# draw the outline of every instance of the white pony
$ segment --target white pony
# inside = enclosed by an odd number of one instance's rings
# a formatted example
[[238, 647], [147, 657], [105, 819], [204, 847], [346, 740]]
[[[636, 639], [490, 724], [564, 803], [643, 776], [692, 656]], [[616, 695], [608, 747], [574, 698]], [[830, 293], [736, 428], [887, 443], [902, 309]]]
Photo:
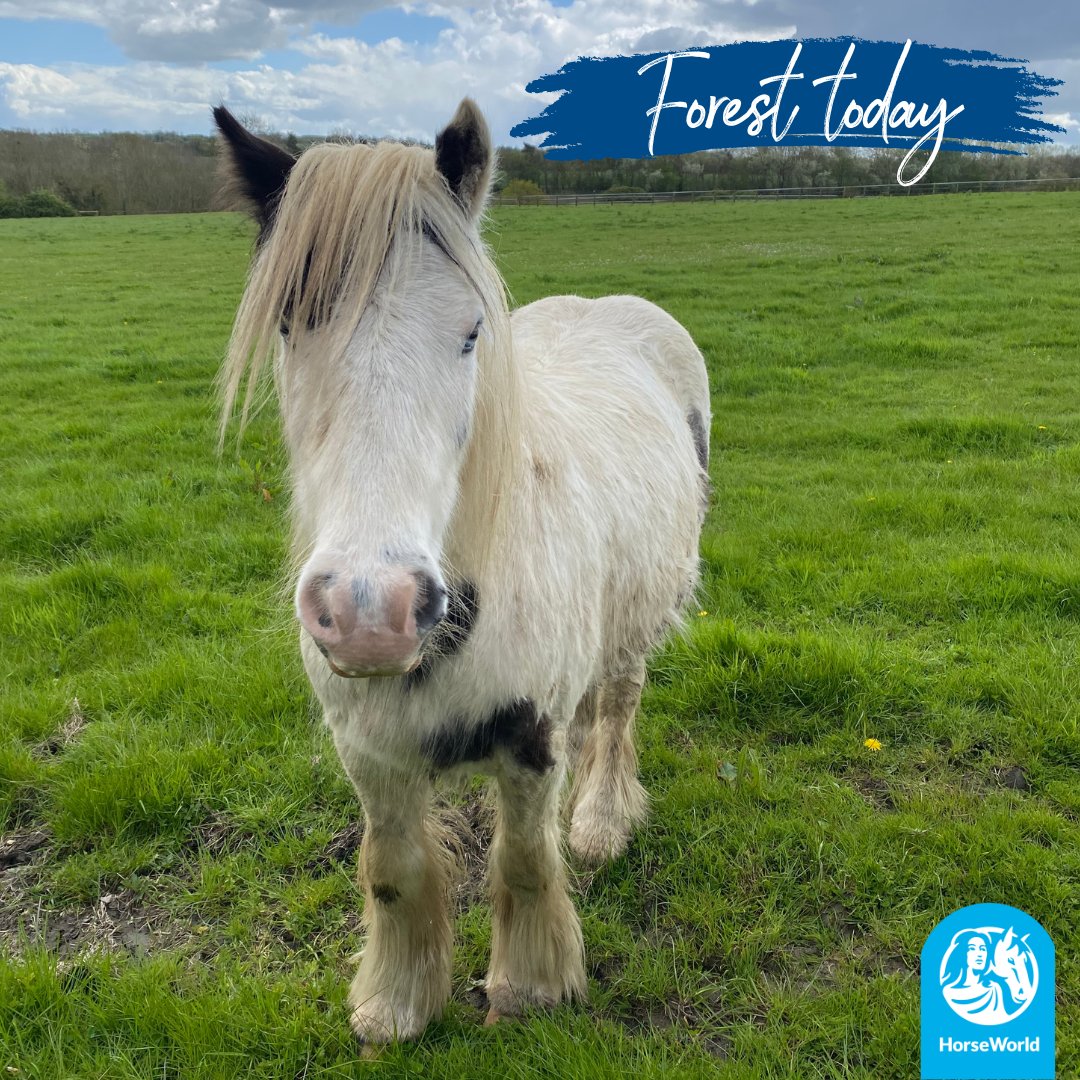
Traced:
[[367, 943], [349, 998], [353, 1030], [365, 1041], [415, 1038], [442, 1011], [451, 989], [452, 931], [448, 899], [452, 862], [431, 808], [434, 781], [483, 771], [496, 780], [497, 818], [489, 861], [493, 925], [487, 988], [491, 1020], [586, 995], [582, 933], [568, 889], [560, 840], [560, 794], [569, 765], [573, 773], [570, 849], [589, 864], [619, 855], [647, 810], [631, 733], [650, 651], [678, 621], [697, 584], [699, 532], [707, 493], [709, 394], [703, 359], [685, 329], [640, 297], [549, 298], [509, 313], [503, 285], [479, 233], [494, 158], [486, 125], [474, 102], [464, 100], [432, 149], [394, 144], [314, 146], [297, 159], [245, 130], [224, 107], [214, 110], [232, 183], [263, 226], [222, 374], [226, 423], [243, 386], [245, 419], [265, 360], [272, 360], [291, 468], [301, 650], [305, 667], [366, 817], [360, 864]]

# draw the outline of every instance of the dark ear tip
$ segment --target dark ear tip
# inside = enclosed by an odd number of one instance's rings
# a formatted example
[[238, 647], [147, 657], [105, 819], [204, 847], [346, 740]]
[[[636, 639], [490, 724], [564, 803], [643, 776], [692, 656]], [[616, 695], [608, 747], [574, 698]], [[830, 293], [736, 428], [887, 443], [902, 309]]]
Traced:
[[275, 214], [277, 205], [296, 159], [284, 149], [269, 141], [252, 134], [222, 103], [212, 109], [212, 114], [221, 136], [222, 164], [225, 192], [245, 203], [265, 229]]
[[232, 142], [255, 138], [222, 102], [212, 109], [213, 118], [220, 134]]
[[224, 133], [225, 129], [235, 127], [237, 123], [235, 118], [222, 102], [212, 108], [212, 113], [213, 119], [218, 129]]
[[453, 117], [447, 126], [453, 128], [457, 128], [465, 130], [474, 130], [480, 133], [487, 134], [487, 124], [484, 116], [474, 99], [466, 97], [461, 100]]
[[456, 111], [453, 122], [461, 118], [483, 118], [478, 106], [473, 98], [466, 96], [461, 100]]

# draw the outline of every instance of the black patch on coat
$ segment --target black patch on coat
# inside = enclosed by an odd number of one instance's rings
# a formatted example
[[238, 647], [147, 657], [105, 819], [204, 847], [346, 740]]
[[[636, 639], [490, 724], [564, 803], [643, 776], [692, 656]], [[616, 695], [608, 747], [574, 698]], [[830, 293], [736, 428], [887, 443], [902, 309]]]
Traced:
[[530, 699], [523, 698], [495, 710], [484, 722], [472, 723], [460, 718], [448, 721], [446, 725], [425, 740], [422, 750], [436, 769], [445, 769], [468, 762], [488, 760], [498, 748], [509, 750], [516, 762], [523, 767], [542, 773], [555, 765], [550, 744], [550, 721], [546, 715], [538, 715], [535, 705]]
[[478, 598], [475, 586], [466, 580], [450, 587], [447, 596], [447, 612], [443, 620], [433, 631], [418, 667], [403, 677], [403, 688], [407, 692], [423, 684], [430, 676], [438, 662], [459, 652], [469, 638], [478, 613]]
[[379, 883], [372, 886], [372, 894], [376, 901], [385, 904], [390, 904], [399, 899], [400, 895], [399, 891], [392, 885]]
[[269, 231], [288, 177], [296, 159], [282, 148], [249, 132], [222, 104], [213, 109], [213, 117], [222, 136], [231, 166], [232, 189], [249, 202], [252, 213], [260, 225], [259, 243]]
[[526, 726], [522, 731], [513, 749], [515, 760], [522, 766], [541, 773], [553, 767], [555, 763], [551, 751], [551, 742], [550, 719], [546, 714], [540, 714], [536, 719], [535, 724]]
[[699, 463], [702, 470], [708, 471], [709, 455], [709, 443], [708, 434], [705, 428], [702, 415], [696, 408], [692, 408], [686, 418], [692, 434]]

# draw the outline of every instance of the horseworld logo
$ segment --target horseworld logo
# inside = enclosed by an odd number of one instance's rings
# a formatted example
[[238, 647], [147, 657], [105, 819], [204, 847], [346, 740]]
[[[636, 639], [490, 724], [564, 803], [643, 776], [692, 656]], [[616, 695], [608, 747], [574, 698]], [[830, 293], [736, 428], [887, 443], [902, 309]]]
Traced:
[[921, 966], [922, 1080], [1054, 1080], [1054, 949], [1052, 941], [1036, 920], [1018, 909], [998, 904], [981, 904], [961, 909], [946, 918], [932, 931], [923, 949]]

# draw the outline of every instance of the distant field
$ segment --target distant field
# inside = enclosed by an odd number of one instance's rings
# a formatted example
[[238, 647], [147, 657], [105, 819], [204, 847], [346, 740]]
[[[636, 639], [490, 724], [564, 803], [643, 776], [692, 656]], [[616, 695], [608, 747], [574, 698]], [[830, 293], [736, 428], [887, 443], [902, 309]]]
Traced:
[[489, 920], [475, 873], [484, 827], [472, 792], [469, 873], [460, 890], [453, 1003], [419, 1043], [358, 1064], [343, 1004], [359, 939], [358, 806], [317, 721], [280, 586], [286, 525], [283, 454], [271, 408], [252, 426], [239, 453], [215, 457], [212, 384], [244, 277], [253, 228], [235, 215], [0, 221], [0, 1076], [144, 1078], [307, 1077], [697, 1077], [910, 1080], [918, 1075], [918, 953], [931, 927], [956, 906], [985, 901], [1011, 902], [1039, 918], [1058, 944], [1058, 1077], [1080, 1076], [1080, 193], [498, 211], [490, 238], [518, 304], [556, 292], [644, 294], [683, 320], [707, 356], [713, 388], [713, 505], [703, 541], [704, 589], [688, 635], [655, 658], [641, 725], [643, 777], [655, 800], [650, 824], [615, 865], [577, 879], [590, 974], [590, 1003], [521, 1024], [480, 1027]]

